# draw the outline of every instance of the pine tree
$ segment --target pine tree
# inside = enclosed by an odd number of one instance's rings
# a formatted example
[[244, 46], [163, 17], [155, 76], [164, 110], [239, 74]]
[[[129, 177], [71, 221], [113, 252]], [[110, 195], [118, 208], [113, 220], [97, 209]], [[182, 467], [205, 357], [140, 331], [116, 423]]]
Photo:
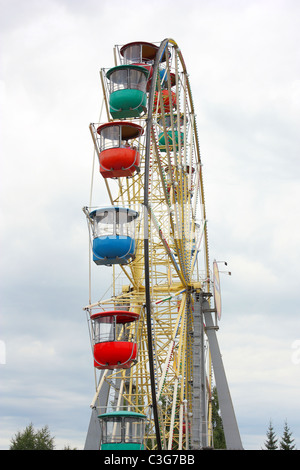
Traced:
[[279, 450], [295, 450], [294, 439], [291, 438], [292, 434], [288, 426], [287, 421], [285, 421], [284, 428], [284, 432], [280, 442], [280, 445]]
[[278, 448], [277, 443], [278, 439], [276, 437], [271, 420], [270, 421], [266, 436], [267, 436], [267, 440], [264, 444], [265, 446], [265, 450], [277, 450]]

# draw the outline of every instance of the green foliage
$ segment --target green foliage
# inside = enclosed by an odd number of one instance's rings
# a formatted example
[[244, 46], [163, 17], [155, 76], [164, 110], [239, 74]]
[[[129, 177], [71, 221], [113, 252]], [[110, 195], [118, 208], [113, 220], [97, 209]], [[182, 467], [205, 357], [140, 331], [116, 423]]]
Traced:
[[294, 439], [292, 439], [292, 434], [288, 426], [287, 421], [285, 421], [283, 435], [279, 443], [279, 448], [277, 444], [278, 440], [275, 434], [271, 420], [270, 421], [266, 436], [267, 436], [267, 441], [263, 444], [265, 444], [265, 448], [264, 450], [295, 450]]
[[54, 437], [51, 437], [50, 432], [48, 426], [43, 427], [41, 430], [35, 430], [32, 423], [30, 423], [23, 432], [18, 432], [11, 440], [10, 450], [54, 450]]
[[280, 441], [280, 445], [279, 449], [282, 450], [295, 450], [294, 439], [291, 438], [292, 434], [288, 426], [287, 421], [285, 421], [283, 435]]
[[277, 442], [278, 440], [276, 437], [271, 420], [270, 421], [266, 436], [267, 437], [267, 441], [265, 441], [264, 446], [265, 444], [265, 449], [263, 450], [277, 450], [278, 448]]
[[219, 410], [219, 404], [217, 391], [216, 387], [213, 387], [212, 394], [212, 416], [213, 438], [213, 445], [214, 449], [226, 449], [226, 444], [224, 432], [222, 419]]

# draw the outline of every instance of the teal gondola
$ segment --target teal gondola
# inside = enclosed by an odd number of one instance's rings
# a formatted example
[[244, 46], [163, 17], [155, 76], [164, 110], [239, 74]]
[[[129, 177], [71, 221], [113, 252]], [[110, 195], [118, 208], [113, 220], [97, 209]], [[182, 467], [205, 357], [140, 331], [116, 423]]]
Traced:
[[112, 68], [105, 74], [110, 83], [109, 90], [110, 95], [109, 100], [110, 113], [113, 119], [117, 119], [138, 118], [147, 112], [147, 93], [146, 91], [149, 72], [146, 68], [136, 65], [121, 65]]
[[98, 417], [100, 421], [101, 431], [101, 439], [100, 450], [144, 450], [145, 448], [144, 444], [145, 426], [147, 417], [143, 414], [129, 411], [117, 411], [99, 415]]

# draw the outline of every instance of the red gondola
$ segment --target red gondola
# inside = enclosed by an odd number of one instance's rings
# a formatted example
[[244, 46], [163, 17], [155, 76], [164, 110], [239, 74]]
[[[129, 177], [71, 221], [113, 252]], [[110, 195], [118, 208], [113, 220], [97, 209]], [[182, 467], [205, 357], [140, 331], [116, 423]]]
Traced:
[[139, 314], [132, 312], [119, 310], [96, 313], [91, 316], [93, 328], [92, 329], [94, 349], [94, 367], [98, 369], [128, 369], [135, 363], [137, 355], [136, 332], [136, 327]]
[[102, 125], [97, 128], [97, 133], [100, 137], [99, 147], [100, 153], [99, 152], [100, 173], [105, 178], [127, 177], [132, 175], [137, 171], [139, 171], [140, 157], [138, 139], [133, 143], [130, 143], [131, 140], [139, 138], [143, 133], [142, 127], [134, 123], [123, 121], [114, 121]]

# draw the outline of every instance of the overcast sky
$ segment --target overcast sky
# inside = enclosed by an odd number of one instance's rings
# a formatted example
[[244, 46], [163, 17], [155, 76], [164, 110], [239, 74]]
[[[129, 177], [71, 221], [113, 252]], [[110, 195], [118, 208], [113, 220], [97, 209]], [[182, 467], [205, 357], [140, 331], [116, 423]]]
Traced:
[[[223, 311], [218, 336], [244, 447], [249, 450], [263, 447], [270, 418], [279, 439], [286, 419], [300, 449], [300, 303], [299, 299], [300, 231], [299, 207], [300, 197], [300, 92], [299, 29], [300, 5], [299, 0], [155, 0], [150, 2], [114, 0], [0, 0], [1, 62], [0, 103], [1, 258], [0, 337], [0, 365], [0, 449], [8, 449], [11, 437], [32, 422], [37, 429], [48, 424], [58, 449], [68, 445], [83, 449], [90, 416], [89, 406], [94, 393], [94, 380], [86, 317], [82, 309], [88, 302], [88, 243], [86, 221], [81, 209], [89, 200], [93, 147], [88, 127], [90, 122], [97, 122], [102, 101], [99, 68], [113, 66], [113, 46], [137, 40], [159, 42], [168, 37], [174, 39], [181, 49], [189, 73], [197, 116], [204, 175], [210, 254], [211, 259], [226, 260], [233, 276], [221, 275]], [[105, 293], [99, 284], [99, 298]]]

